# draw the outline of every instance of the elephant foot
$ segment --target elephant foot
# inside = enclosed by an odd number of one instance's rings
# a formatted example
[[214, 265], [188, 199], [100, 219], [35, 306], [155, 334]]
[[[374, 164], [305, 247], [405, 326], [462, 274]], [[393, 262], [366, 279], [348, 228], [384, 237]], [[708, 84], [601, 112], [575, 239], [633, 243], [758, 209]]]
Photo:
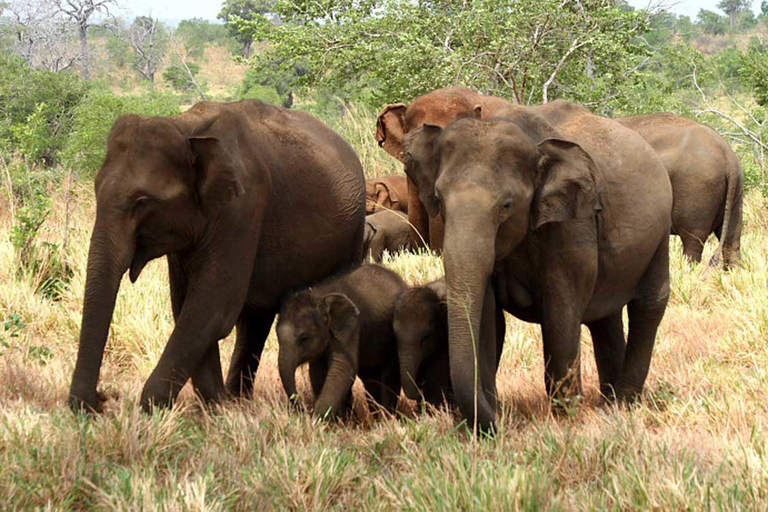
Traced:
[[89, 398], [81, 398], [81, 396], [70, 394], [68, 401], [69, 408], [76, 414], [98, 414], [103, 412], [103, 405], [112, 397], [97, 389]]
[[175, 397], [178, 393], [166, 386], [161, 387], [153, 386], [148, 382], [143, 389], [140, 400], [141, 409], [147, 414], [151, 414], [158, 409], [170, 409], [175, 401]]

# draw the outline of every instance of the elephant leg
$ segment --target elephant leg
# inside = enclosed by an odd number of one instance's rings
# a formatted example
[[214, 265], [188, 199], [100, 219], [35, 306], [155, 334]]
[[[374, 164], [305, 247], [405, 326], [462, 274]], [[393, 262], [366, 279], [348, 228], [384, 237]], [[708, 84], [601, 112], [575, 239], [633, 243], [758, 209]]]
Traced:
[[627, 344], [622, 369], [616, 385], [616, 395], [618, 399], [631, 402], [638, 398], [643, 388], [649, 369], [657, 331], [666, 309], [670, 292], [668, 238], [664, 238], [639, 284], [637, 297], [628, 304], [629, 330]]
[[267, 311], [256, 311], [245, 305], [237, 321], [237, 336], [234, 350], [227, 377], [226, 386], [228, 393], [234, 396], [241, 396], [246, 397], [251, 395], [253, 390], [253, 384], [259, 365], [261, 354], [275, 317], [275, 313]]
[[572, 304], [564, 300], [550, 300], [544, 305], [543, 320], [541, 325], [545, 363], [545, 382], [548, 395], [552, 400], [559, 400], [568, 399], [581, 394], [580, 359], [580, 314]]
[[696, 233], [687, 233], [687, 232], [680, 235], [682, 241], [684, 254], [690, 262], [700, 263], [702, 258], [702, 253], [708, 234]]
[[[202, 362], [192, 374], [192, 383], [198, 396], [206, 403], [215, 403], [220, 401], [225, 392], [223, 381], [218, 344], [214, 344], [205, 356]], [[178, 321], [188, 289], [188, 280], [178, 259], [175, 255], [169, 254], [167, 258], [168, 264], [171, 301], [174, 321]]]
[[309, 373], [312, 390], [315, 398], [319, 397], [327, 377], [328, 367], [327, 360], [323, 357], [322, 357], [310, 363], [309, 368]]
[[191, 375], [193, 385], [198, 396], [206, 403], [216, 403], [220, 402], [226, 393], [223, 379], [219, 347], [218, 343], [214, 343], [211, 347], [201, 363]]
[[620, 311], [604, 318], [587, 324], [592, 336], [596, 363], [600, 382], [600, 391], [605, 397], [613, 396], [617, 380], [621, 371], [624, 359], [626, 341], [623, 328], [622, 312]]
[[381, 375], [381, 398], [380, 403], [390, 414], [396, 411], [400, 393], [401, 386], [398, 360], [394, 358], [383, 371]]
[[497, 330], [499, 323], [499, 313], [503, 323], [503, 311], [497, 306], [492, 284], [490, 280], [486, 286], [481, 321], [480, 343], [478, 345], [479, 356], [478, 361], [481, 385], [489, 404], [497, 411], [497, 398], [496, 375], [500, 353]]

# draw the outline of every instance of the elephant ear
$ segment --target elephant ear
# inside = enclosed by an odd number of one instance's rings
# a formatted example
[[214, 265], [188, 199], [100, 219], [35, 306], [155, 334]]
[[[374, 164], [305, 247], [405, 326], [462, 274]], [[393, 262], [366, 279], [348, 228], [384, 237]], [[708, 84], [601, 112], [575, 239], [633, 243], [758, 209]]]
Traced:
[[379, 145], [388, 153], [399, 160], [403, 162], [403, 138], [405, 134], [405, 113], [407, 109], [407, 105], [400, 103], [388, 105], [382, 110], [377, 119], [376, 139]]
[[366, 221], [365, 225], [364, 234], [364, 252], [367, 253], [369, 247], [371, 242], [375, 236], [377, 232], [377, 228], [370, 222]]
[[321, 302], [321, 306], [325, 316], [327, 325], [334, 338], [338, 340], [346, 340], [355, 330], [359, 326], [358, 319], [360, 311], [351, 299], [347, 295], [339, 293], [331, 293], [324, 296]]
[[406, 135], [404, 141], [405, 171], [408, 176], [418, 187], [420, 200], [431, 217], [436, 217], [439, 213], [439, 205], [434, 192], [434, 188], [437, 177], [439, 165], [438, 156], [436, 150], [436, 143], [443, 130], [435, 125], [426, 124], [418, 129]]
[[589, 154], [579, 145], [571, 141], [549, 138], [539, 143], [538, 147], [541, 154], [538, 164], [536, 190], [532, 206], [531, 223], [532, 229], [537, 229], [544, 224], [594, 216], [598, 204], [596, 176], [596, 164]]
[[398, 202], [398, 198], [396, 193], [387, 183], [381, 182], [376, 185], [376, 203], [389, 208], [394, 204]]
[[[188, 138], [189, 145], [192, 156], [192, 166], [196, 173], [197, 178], [196, 183], [197, 191], [204, 213], [211, 214], [225, 205], [235, 197], [242, 195], [245, 191], [241, 182], [241, 177], [245, 171], [239, 150], [235, 147], [228, 147], [222, 139], [210, 136], [193, 136]], [[232, 141], [232, 146], [237, 146], [236, 141]]]

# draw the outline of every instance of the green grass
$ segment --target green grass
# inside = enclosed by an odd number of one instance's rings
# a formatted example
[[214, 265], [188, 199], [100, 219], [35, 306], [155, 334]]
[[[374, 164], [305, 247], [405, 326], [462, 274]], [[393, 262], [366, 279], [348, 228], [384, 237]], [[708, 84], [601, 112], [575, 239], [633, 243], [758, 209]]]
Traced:
[[[67, 254], [74, 273], [71, 286], [57, 303], [35, 294], [35, 279], [17, 274], [17, 258], [9, 239], [13, 218], [7, 201], [0, 209], [0, 500], [0, 509], [17, 508], [131, 510], [318, 509], [459, 510], [686, 509], [767, 509], [768, 503], [768, 207], [766, 200], [754, 192], [747, 196], [742, 268], [726, 274], [705, 265], [691, 267], [684, 261], [678, 240], [672, 241], [672, 298], [660, 331], [643, 402], [629, 410], [601, 404], [589, 335], [584, 330], [582, 359], [585, 399], [570, 418], [551, 415], [544, 390], [539, 328], [508, 317], [508, 332], [498, 380], [501, 399], [500, 432], [494, 439], [472, 439], [449, 411], [435, 411], [422, 417], [411, 402], [403, 404], [400, 416], [373, 422], [362, 404], [358, 406], [358, 421], [343, 425], [319, 423], [291, 409], [278, 380], [275, 334], [270, 335], [257, 379], [255, 398], [205, 411], [186, 387], [175, 410], [146, 417], [136, 407], [141, 387], [157, 361], [173, 326], [164, 260], [151, 262], [135, 285], [125, 279], [118, 301], [99, 386], [111, 396], [104, 414], [89, 420], [76, 418], [65, 405], [76, 353], [89, 233], [95, 211], [90, 184], [75, 188]], [[415, 285], [442, 275], [441, 259], [427, 253], [392, 257], [384, 261]], [[355, 146], [374, 148], [361, 154], [371, 175], [399, 169], [362, 135], [354, 140], [354, 133], [372, 132], [375, 115], [360, 113], [347, 129]], [[42, 238], [59, 243], [65, 235], [64, 191], [53, 191], [54, 212], [43, 228]], [[233, 336], [222, 342], [222, 364], [227, 367]], [[298, 384], [304, 400], [309, 398], [309, 383], [303, 372]], [[711, 255], [715, 244], [710, 242], [704, 257]]]

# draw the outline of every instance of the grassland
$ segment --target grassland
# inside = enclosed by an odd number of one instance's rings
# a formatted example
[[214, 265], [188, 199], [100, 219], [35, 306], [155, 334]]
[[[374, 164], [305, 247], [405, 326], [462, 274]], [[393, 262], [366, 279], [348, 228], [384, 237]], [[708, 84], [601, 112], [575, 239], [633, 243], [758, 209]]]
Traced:
[[[509, 317], [506, 343], [498, 379], [502, 407], [499, 434], [492, 440], [469, 437], [451, 413], [437, 410], [423, 416], [410, 402], [402, 405], [401, 415], [376, 422], [359, 406], [357, 421], [346, 425], [319, 424], [290, 409], [279, 382], [274, 332], [268, 340], [253, 400], [230, 403], [211, 411], [203, 409], [186, 387], [175, 410], [146, 417], [136, 407], [142, 385], [159, 357], [173, 326], [164, 260], [152, 261], [135, 285], [125, 279], [119, 295], [100, 385], [110, 397], [104, 414], [89, 420], [74, 417], [65, 402], [76, 353], [89, 233], [96, 210], [90, 184], [73, 184], [52, 190], [55, 206], [41, 237], [59, 243], [67, 237], [67, 256], [74, 272], [70, 288], [57, 303], [36, 295], [37, 277], [17, 273], [18, 258], [8, 237], [15, 219], [8, 192], [0, 200], [0, 410], [0, 509], [214, 510], [229, 509], [543, 510], [768, 509], [768, 214], [768, 202], [755, 192], [747, 195], [742, 268], [726, 274], [703, 265], [691, 267], [684, 261], [678, 241], [672, 245], [672, 298], [661, 328], [643, 402], [629, 410], [601, 404], [588, 331], [582, 337], [585, 400], [565, 417], [552, 417], [544, 392], [542, 350], [538, 329]], [[442, 274], [441, 260], [432, 254], [398, 255], [384, 262], [414, 284], [430, 280]], [[370, 174], [390, 172], [398, 168], [369, 140], [350, 136]], [[367, 133], [370, 120], [352, 116], [335, 128], [345, 133]], [[222, 342], [224, 368], [232, 348], [232, 336]], [[305, 401], [310, 395], [305, 375], [299, 382]]]

